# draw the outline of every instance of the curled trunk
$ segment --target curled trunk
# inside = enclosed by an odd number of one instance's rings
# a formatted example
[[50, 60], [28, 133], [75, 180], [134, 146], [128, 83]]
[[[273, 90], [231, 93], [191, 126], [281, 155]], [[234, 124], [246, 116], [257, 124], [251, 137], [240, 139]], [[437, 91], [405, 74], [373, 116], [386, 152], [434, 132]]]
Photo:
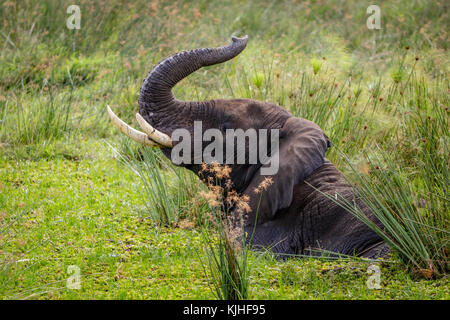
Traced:
[[[152, 116], [163, 109], [180, 107], [185, 104], [183, 102], [176, 100], [171, 91], [172, 88], [181, 80], [202, 67], [221, 63], [231, 59], [238, 55], [246, 46], [247, 42], [247, 36], [240, 38], [232, 37], [232, 43], [226, 46], [217, 48], [204, 48], [180, 52], [162, 61], [156, 66], [152, 70], [145, 79], [140, 91], [139, 102], [140, 112], [148, 122]], [[178, 112], [175, 110], [163, 110], [166, 112]]]

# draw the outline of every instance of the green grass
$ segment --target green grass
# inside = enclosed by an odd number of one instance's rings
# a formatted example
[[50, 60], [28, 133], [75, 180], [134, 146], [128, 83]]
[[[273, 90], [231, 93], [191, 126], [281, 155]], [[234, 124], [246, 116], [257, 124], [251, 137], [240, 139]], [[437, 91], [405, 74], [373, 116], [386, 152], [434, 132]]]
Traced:
[[[149, 219], [141, 196], [142, 186], [134, 176], [118, 164], [109, 154], [109, 150], [105, 145], [96, 145], [104, 156], [102, 160], [93, 159], [76, 162], [64, 159], [14, 163], [2, 163], [0, 168], [1, 190], [0, 200], [2, 261], [0, 279], [1, 296], [5, 299], [17, 298], [40, 299], [123, 299], [127, 298], [146, 299], [214, 299], [205, 276], [202, 263], [206, 262], [201, 231], [176, 228], [158, 227]], [[250, 254], [251, 271], [249, 295], [250, 299], [315, 299], [319, 298], [336, 299], [367, 299], [378, 298], [433, 299], [446, 298], [450, 293], [447, 279], [443, 279], [432, 282], [413, 278], [395, 263], [381, 263], [381, 290], [370, 290], [366, 287], [368, 263], [355, 261], [292, 260], [287, 262], [280, 262], [267, 255]], [[78, 265], [81, 270], [81, 290], [66, 289], [66, 282], [70, 274], [66, 271], [69, 265]]]
[[[382, 290], [371, 290], [366, 287], [368, 261], [353, 260], [296, 259], [277, 261], [267, 253], [249, 252], [248, 298], [258, 299], [449, 299], [448, 250], [448, 109], [449, 101], [448, 4], [431, 1], [380, 1], [382, 30], [367, 30], [366, 25], [368, 2], [325, 0], [309, 2], [285, 1], [196, 1], [194, 6], [190, 1], [78, 1], [82, 15], [81, 30], [68, 30], [65, 23], [67, 7], [74, 3], [54, 0], [36, 1], [2, 1], [0, 12], [0, 297], [4, 299], [173, 298], [213, 299], [212, 280], [205, 268], [209, 264], [200, 222], [206, 211], [204, 203], [196, 198], [204, 188], [193, 174], [172, 166], [155, 153], [127, 141], [111, 125], [105, 111], [107, 103], [124, 120], [136, 127], [135, 116], [140, 85], [150, 68], [162, 58], [181, 50], [229, 43], [231, 35], [249, 35], [248, 47], [239, 57], [222, 65], [203, 68], [173, 90], [178, 99], [251, 98], [278, 103], [295, 115], [318, 123], [334, 143], [327, 156], [353, 183], [366, 192], [369, 201], [389, 218], [394, 214], [424, 222], [420, 226], [413, 223], [393, 224], [391, 229], [399, 235], [391, 244], [400, 246], [386, 261], [380, 261]], [[82, 279], [80, 290], [69, 290], [66, 285], [71, 264], [80, 267]], [[414, 269], [428, 268], [427, 259], [436, 262], [436, 279], [424, 280]], [[420, 248], [402, 253], [407, 246]], [[413, 241], [412, 230], [421, 231]]]
[[204, 215], [207, 210], [204, 199], [203, 201], [198, 194], [206, 188], [200, 183], [198, 177], [191, 172], [182, 168], [172, 165], [168, 159], [158, 149], [146, 148], [141, 147], [136, 150], [130, 143], [129, 139], [126, 138], [122, 140], [122, 151], [110, 146], [115, 155], [119, 158], [121, 162], [133, 172], [139, 178], [143, 185], [146, 199], [145, 204], [152, 220], [161, 225], [170, 226], [184, 219], [194, 222], [197, 226], [201, 226], [204, 219]]

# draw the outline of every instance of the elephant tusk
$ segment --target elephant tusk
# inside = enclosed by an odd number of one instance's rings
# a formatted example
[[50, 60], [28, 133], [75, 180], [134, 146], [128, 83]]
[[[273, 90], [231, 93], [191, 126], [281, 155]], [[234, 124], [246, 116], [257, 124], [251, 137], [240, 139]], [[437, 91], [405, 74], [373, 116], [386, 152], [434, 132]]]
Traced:
[[166, 147], [172, 148], [173, 147], [173, 143], [171, 138], [167, 135], [159, 131], [154, 128], [138, 113], [137, 112], [136, 117], [136, 118], [141, 128], [151, 139], [160, 144]]
[[146, 135], [146, 134], [135, 129], [130, 126], [114, 114], [114, 113], [109, 106], [107, 106], [107, 110], [110, 117], [113, 123], [120, 131], [133, 140], [142, 144], [144, 144], [153, 147], [164, 147], [150, 139], [150, 137]]

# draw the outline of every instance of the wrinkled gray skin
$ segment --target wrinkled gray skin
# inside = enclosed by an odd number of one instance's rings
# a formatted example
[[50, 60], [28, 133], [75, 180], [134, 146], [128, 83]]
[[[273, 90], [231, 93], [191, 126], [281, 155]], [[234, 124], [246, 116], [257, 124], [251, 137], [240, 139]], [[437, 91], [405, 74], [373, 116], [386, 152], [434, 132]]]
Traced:
[[[224, 47], [200, 49], [178, 53], [158, 64], [147, 76], [140, 91], [139, 102], [139, 112], [154, 128], [170, 136], [175, 129], [180, 128], [188, 129], [193, 136], [193, 121], [202, 121], [203, 131], [210, 128], [220, 129], [225, 134], [225, 129], [280, 129], [280, 146], [279, 153], [280, 165], [278, 173], [272, 177], [273, 183], [262, 195], [260, 207], [256, 218], [257, 204], [261, 196], [253, 191], [266, 176], [262, 176], [260, 172], [261, 164], [232, 165], [231, 179], [235, 190], [241, 194], [249, 196], [251, 210], [245, 224], [248, 234], [254, 234], [251, 242], [252, 246], [270, 248], [273, 252], [282, 256], [293, 254], [315, 254], [317, 248], [338, 253], [374, 258], [386, 253], [388, 249], [380, 237], [357, 219], [306, 183], [305, 181], [321, 191], [332, 194], [339, 193], [351, 201], [354, 197], [352, 187], [345, 182], [341, 173], [325, 158], [325, 154], [330, 145], [329, 139], [317, 125], [307, 120], [294, 117], [286, 110], [274, 104], [247, 99], [215, 100], [196, 102], [179, 101], [172, 94], [171, 89], [181, 80], [199, 68], [224, 62], [236, 56], [246, 47], [247, 38], [233, 38], [230, 45]], [[200, 165], [182, 165], [199, 175]], [[361, 201], [356, 200], [364, 212], [374, 220], [369, 210]], [[170, 158], [171, 149], [163, 149], [164, 154]]]

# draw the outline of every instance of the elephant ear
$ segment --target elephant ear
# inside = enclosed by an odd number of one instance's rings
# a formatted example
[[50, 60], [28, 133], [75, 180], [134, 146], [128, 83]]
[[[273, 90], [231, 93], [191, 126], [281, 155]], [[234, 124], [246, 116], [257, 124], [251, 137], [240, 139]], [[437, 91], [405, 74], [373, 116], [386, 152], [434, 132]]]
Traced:
[[279, 167], [277, 172], [272, 175], [264, 175], [264, 167], [262, 167], [256, 172], [243, 194], [249, 197], [249, 205], [251, 209], [246, 224], [250, 224], [254, 225], [256, 217], [258, 225], [272, 219], [278, 210], [289, 207], [293, 198], [293, 192], [294, 186], [300, 183], [325, 162], [325, 154], [331, 143], [319, 126], [305, 119], [290, 117], [280, 130], [280, 140], [278, 152], [271, 156], [270, 161], [273, 163], [278, 160]]

